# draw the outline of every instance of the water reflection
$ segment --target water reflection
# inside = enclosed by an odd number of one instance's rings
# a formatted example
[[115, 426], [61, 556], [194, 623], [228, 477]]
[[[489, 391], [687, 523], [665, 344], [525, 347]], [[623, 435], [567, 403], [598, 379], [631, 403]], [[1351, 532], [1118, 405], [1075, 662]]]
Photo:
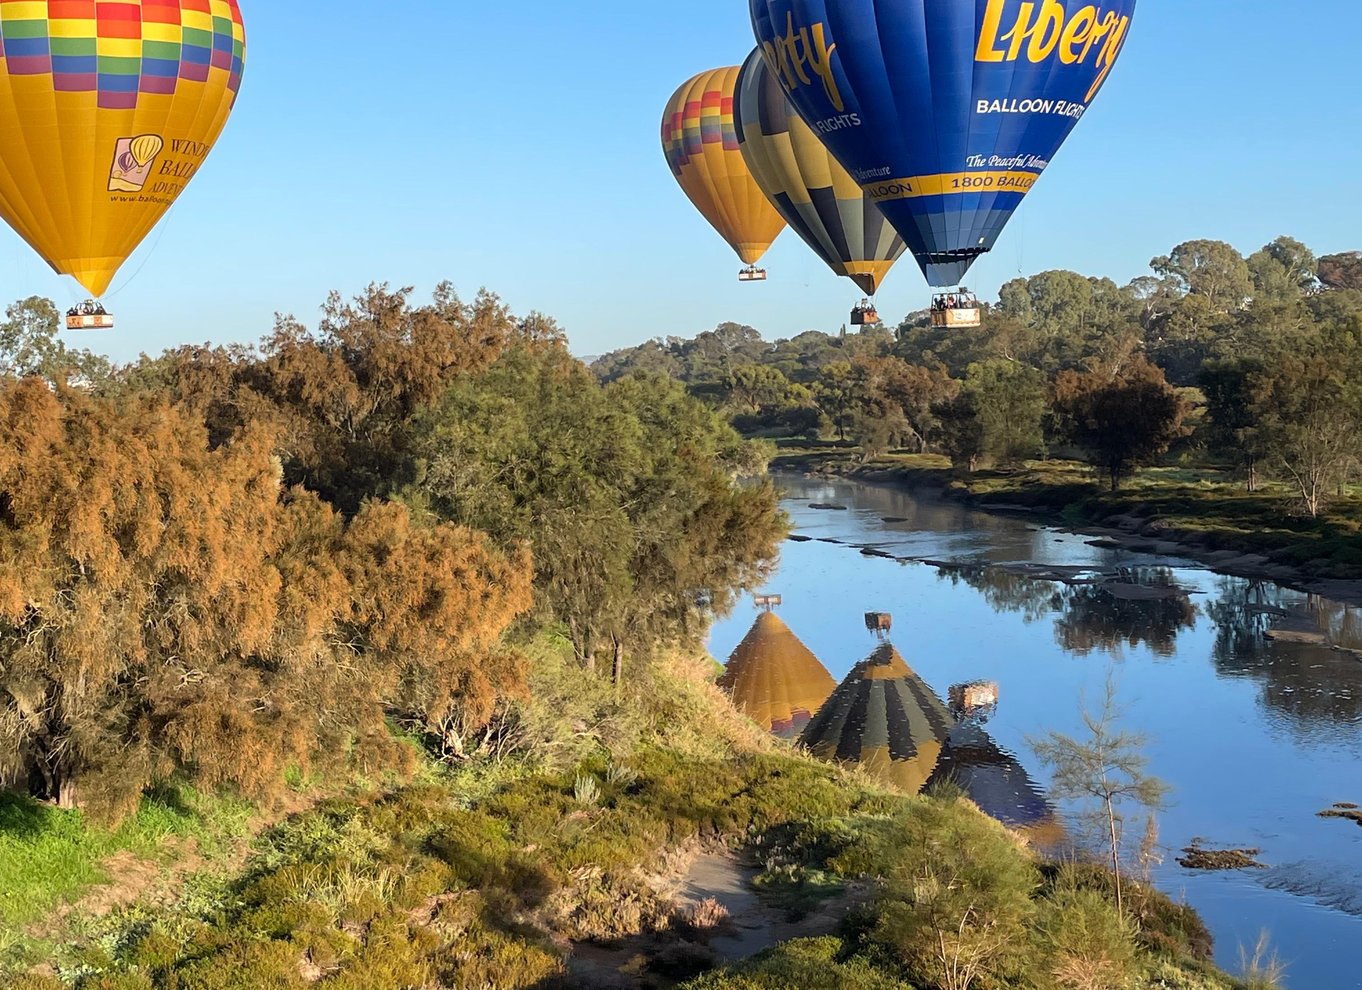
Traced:
[[856, 666], [805, 730], [800, 740], [819, 759], [857, 764], [881, 780], [916, 795], [934, 772], [954, 722], [944, 703], [909, 666], [895, 648], [885, 641], [864, 661]]
[[1302, 733], [1329, 733], [1340, 724], [1362, 725], [1362, 658], [1355, 651], [1362, 647], [1362, 611], [1355, 607], [1282, 588], [1266, 582], [1221, 578], [1216, 599], [1206, 609], [1218, 627], [1212, 657], [1218, 672], [1228, 677], [1251, 678], [1262, 684], [1262, 703]]
[[1057, 848], [1065, 843], [1065, 832], [1051, 806], [1016, 756], [1002, 749], [987, 732], [979, 719], [969, 718], [958, 723], [951, 731], [937, 767], [928, 786], [948, 781], [959, 787], [988, 815], [1026, 834], [1039, 845], [1049, 848]]
[[963, 584], [981, 593], [985, 600], [995, 611], [1021, 614], [1027, 623], [1036, 622], [1051, 615], [1062, 606], [1062, 599], [1054, 581], [1035, 577], [1015, 570], [988, 564], [941, 565], [939, 574], [943, 580], [955, 585]]
[[1115, 579], [1068, 588], [1062, 594], [1061, 615], [1056, 621], [1056, 640], [1066, 651], [1085, 656], [1098, 651], [1119, 655], [1125, 647], [1136, 648], [1145, 645], [1157, 656], [1170, 658], [1175, 655], [1179, 633], [1194, 628], [1199, 614], [1198, 607], [1192, 603], [1187, 590], [1179, 586], [1170, 568], [1137, 568], [1124, 571]]
[[942, 579], [957, 585], [964, 584], [978, 591], [996, 612], [1019, 613], [1028, 624], [1059, 613], [1055, 621], [1056, 641], [1065, 651], [1084, 656], [1100, 651], [1119, 655], [1124, 649], [1147, 645], [1157, 656], [1174, 656], [1178, 634], [1195, 626], [1200, 611], [1191, 600], [1189, 590], [1179, 585], [1172, 568], [1147, 566], [1098, 571], [1085, 567], [1061, 567], [1032, 564], [968, 564], [939, 564]]
[[765, 730], [781, 738], [794, 739], [800, 734], [834, 691], [837, 684], [822, 663], [773, 611], [768, 609], [760, 615], [751, 630], [731, 656], [719, 686], [730, 693], [736, 706]]

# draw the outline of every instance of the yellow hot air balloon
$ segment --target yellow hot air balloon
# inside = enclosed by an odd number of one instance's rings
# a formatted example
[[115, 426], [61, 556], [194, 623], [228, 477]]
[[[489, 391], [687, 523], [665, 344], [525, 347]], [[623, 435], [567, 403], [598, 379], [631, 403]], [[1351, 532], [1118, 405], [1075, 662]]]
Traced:
[[739, 276], [746, 281], [765, 279], [765, 273], [755, 266], [786, 225], [756, 183], [739, 149], [734, 122], [734, 103], [738, 66], [701, 73], [679, 88], [670, 101], [662, 122], [662, 145], [674, 176], [694, 205], [748, 266]]
[[119, 267], [144, 239], [199, 170], [225, 124], [236, 97], [244, 67], [245, 33], [238, 0], [0, 0], [0, 215], [59, 273], [71, 275], [95, 296], [104, 294]]

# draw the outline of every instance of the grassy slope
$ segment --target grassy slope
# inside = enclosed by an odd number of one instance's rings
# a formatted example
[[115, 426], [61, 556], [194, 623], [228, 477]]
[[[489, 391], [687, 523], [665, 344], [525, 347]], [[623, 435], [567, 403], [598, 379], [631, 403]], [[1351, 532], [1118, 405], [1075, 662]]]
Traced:
[[188, 788], [178, 788], [147, 798], [136, 815], [113, 830], [88, 826], [77, 812], [59, 811], [14, 794], [0, 794], [0, 906], [0, 962], [8, 955], [47, 949], [46, 944], [22, 937], [25, 930], [50, 917], [56, 908], [71, 903], [90, 888], [114, 880], [104, 865], [118, 854], [168, 866], [168, 859], [192, 845], [197, 855], [222, 855], [245, 831], [252, 812], [248, 805], [228, 799], [206, 798]]
[[[757, 844], [773, 868], [767, 884], [790, 903], [879, 868], [871, 854], [895, 828], [934, 807], [937, 815], [980, 817], [970, 806], [888, 794], [855, 777], [780, 749], [739, 718], [707, 682], [708, 664], [681, 660], [647, 671], [621, 700], [603, 684], [585, 684], [560, 649], [539, 645], [534, 696], [493, 748], [517, 752], [450, 772], [429, 766], [420, 779], [384, 791], [365, 787], [294, 816], [257, 838], [251, 859], [235, 875], [189, 884], [178, 906], [126, 908], [70, 927], [70, 944], [49, 949], [48, 971], [17, 977], [7, 985], [32, 990], [74, 985], [91, 990], [244, 990], [248, 988], [543, 987], [562, 985], [564, 944], [571, 939], [608, 938], [673, 925], [671, 906], [646, 879], [671, 849], [698, 836]], [[159, 826], [153, 804], [116, 838], [82, 829], [73, 817], [31, 821], [22, 854], [7, 846], [0, 870], [66, 856], [91, 867], [106, 849], [153, 850], [156, 834], [210, 834], [223, 816], [206, 807]], [[706, 989], [789, 986], [761, 975], [818, 969], [847, 976], [845, 981], [807, 986], [902, 986], [894, 964], [861, 955], [851, 935], [848, 940], [794, 945], [737, 972], [707, 976]], [[1154, 987], [1222, 990], [1233, 985], [1217, 977], [1192, 977], [1183, 936], [1163, 935], [1159, 953], [1145, 947], [1141, 972], [1173, 974]], [[44, 904], [94, 876], [80, 870], [67, 888], [46, 890]], [[18, 912], [2, 927], [12, 935], [25, 914]], [[1026, 854], [1003, 837], [1010, 857]]]
[[1219, 472], [1174, 468], [1151, 468], [1140, 471], [1116, 493], [1110, 492], [1086, 465], [1070, 461], [1032, 462], [1015, 471], [982, 471], [966, 476], [953, 471], [946, 459], [934, 456], [888, 455], [863, 464], [853, 450], [787, 447], [775, 463], [776, 469], [817, 470], [940, 489], [950, 496], [985, 508], [991, 505], [1025, 508], [1063, 518], [1068, 524], [1098, 526], [1135, 518], [1143, 521], [1146, 535], [1195, 545], [1209, 551], [1226, 550], [1266, 556], [1274, 563], [1306, 570], [1311, 578], [1362, 579], [1362, 497], [1354, 488], [1334, 502], [1318, 520], [1297, 513], [1295, 501], [1285, 486], [1267, 485], [1252, 495]]

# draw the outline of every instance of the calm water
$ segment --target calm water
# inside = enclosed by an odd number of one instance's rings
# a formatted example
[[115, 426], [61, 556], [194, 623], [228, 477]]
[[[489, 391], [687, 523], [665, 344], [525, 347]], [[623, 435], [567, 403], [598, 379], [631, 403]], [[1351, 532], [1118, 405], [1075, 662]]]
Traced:
[[[1127, 727], [1147, 733], [1151, 770], [1172, 787], [1171, 804], [1160, 820], [1165, 861], [1155, 874], [1162, 889], [1195, 905], [1215, 933], [1220, 963], [1237, 971], [1240, 945], [1251, 946], [1264, 928], [1289, 966], [1288, 983], [1293, 990], [1345, 990], [1362, 987], [1362, 829], [1348, 821], [1319, 819], [1316, 813], [1338, 802], [1362, 802], [1362, 658], [1324, 646], [1270, 640], [1267, 630], [1324, 631], [1337, 645], [1362, 649], [1362, 611], [1265, 583], [1220, 576], [1191, 561], [1093, 548], [1080, 536], [875, 487], [783, 477], [796, 532], [812, 541], [788, 544], [769, 590], [785, 596], [780, 615], [840, 680], [875, 646], [862, 621], [866, 611], [889, 611], [895, 618], [893, 642], [940, 696], [962, 681], [993, 680], [1001, 686], [1001, 703], [986, 730], [1044, 788], [1048, 780], [1026, 741], [1051, 730], [1080, 734], [1080, 698], [1099, 699], [1109, 669], [1114, 670]], [[1188, 872], [1174, 862], [1176, 853], [1198, 836], [1215, 845], [1261, 848], [1266, 870], [1211, 874]], [[722, 660], [734, 649], [756, 617], [746, 604], [714, 629], [710, 649]], [[1105, 589], [1081, 582], [1094, 571], [1147, 587], [1181, 587], [1187, 594]], [[813, 510], [818, 503], [843, 504], [849, 511]], [[864, 556], [866, 546], [896, 559]]]

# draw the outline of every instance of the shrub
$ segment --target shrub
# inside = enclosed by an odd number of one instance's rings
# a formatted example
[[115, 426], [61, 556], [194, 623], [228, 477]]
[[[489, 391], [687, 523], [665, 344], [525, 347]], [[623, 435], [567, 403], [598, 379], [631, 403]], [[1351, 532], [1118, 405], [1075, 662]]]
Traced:
[[790, 942], [764, 953], [746, 964], [706, 975], [685, 985], [684, 990], [789, 990], [796, 987], [800, 990], [913, 990], [909, 985], [865, 959], [848, 955], [840, 939], [830, 937]]
[[1042, 902], [1039, 927], [1045, 948], [1051, 955], [1050, 971], [1059, 987], [1069, 990], [1126, 990], [1134, 976], [1136, 951], [1129, 930], [1108, 899], [1091, 890], [1063, 889]]
[[1019, 971], [1033, 954], [1031, 924], [1035, 910], [1031, 897], [1040, 885], [1040, 874], [1002, 827], [963, 801], [951, 803], [922, 802], [900, 821], [885, 892], [877, 906], [880, 916], [873, 937], [902, 958], [910, 975], [940, 990], [961, 990], [1001, 982]]

